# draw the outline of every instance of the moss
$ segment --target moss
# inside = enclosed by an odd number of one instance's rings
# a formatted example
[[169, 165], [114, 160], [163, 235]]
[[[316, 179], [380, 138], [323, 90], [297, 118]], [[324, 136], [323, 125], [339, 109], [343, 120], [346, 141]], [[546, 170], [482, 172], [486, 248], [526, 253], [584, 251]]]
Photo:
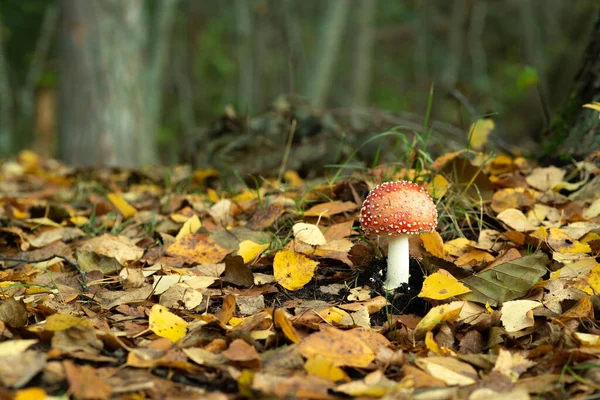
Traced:
[[[572, 93], [556, 115], [552, 118], [551, 128], [542, 144], [543, 155], [548, 156], [553, 155], [561, 144], [568, 138], [580, 112], [583, 103], [576, 93], [579, 93], [578, 88], [573, 88]], [[570, 155], [564, 155], [568, 157]]]

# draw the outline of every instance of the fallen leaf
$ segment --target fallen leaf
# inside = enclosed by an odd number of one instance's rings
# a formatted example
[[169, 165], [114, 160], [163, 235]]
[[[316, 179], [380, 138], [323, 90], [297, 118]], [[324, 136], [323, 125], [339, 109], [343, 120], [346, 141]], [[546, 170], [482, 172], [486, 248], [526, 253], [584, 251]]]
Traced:
[[438, 300], [442, 300], [462, 294], [470, 292], [471, 290], [457, 280], [451, 275], [447, 273], [445, 274], [437, 272], [428, 276], [423, 283], [422, 291], [417, 296]]
[[262, 244], [256, 243], [250, 240], [245, 240], [239, 243], [239, 248], [237, 254], [242, 257], [245, 264], [251, 263], [257, 258], [266, 250], [270, 247], [270, 243]]
[[188, 264], [214, 264], [219, 262], [232, 251], [223, 248], [214, 240], [207, 235], [198, 233], [186, 235], [176, 241], [167, 248], [167, 252], [171, 255], [178, 257]]
[[137, 210], [126, 201], [121, 194], [117, 193], [110, 193], [106, 196], [110, 202], [117, 210], [121, 214], [125, 220], [129, 219], [137, 213]]
[[434, 231], [428, 233], [424, 233], [420, 234], [420, 237], [426, 250], [434, 256], [442, 259], [445, 257], [445, 253], [444, 244], [443, 240], [438, 232], [434, 230]]
[[342, 213], [347, 212], [353, 211], [359, 208], [359, 206], [352, 202], [332, 201], [327, 203], [322, 203], [314, 206], [304, 212], [304, 216], [310, 217], [309, 216], [330, 218], [331, 216]]
[[455, 321], [459, 316], [462, 308], [467, 302], [459, 301], [449, 303], [434, 307], [429, 311], [417, 325], [414, 332], [415, 338], [419, 339], [424, 337], [427, 332], [431, 331], [446, 321]]
[[322, 377], [329, 380], [333, 382], [342, 381], [348, 381], [350, 380], [346, 373], [342, 369], [337, 366], [330, 360], [326, 358], [319, 355], [313, 355], [307, 359], [304, 365], [304, 369], [310, 374]]
[[451, 357], [428, 357], [415, 360], [417, 365], [435, 378], [440, 380], [449, 385], [467, 386], [476, 383], [478, 375], [475, 369], [470, 365]]
[[513, 301], [508, 301], [503, 303], [501, 312], [502, 312], [501, 320], [503, 325], [507, 332], [516, 332], [518, 331], [534, 325], [534, 319], [532, 310], [543, 305], [541, 302], [529, 300], [515, 300]]
[[301, 353], [304, 357], [308, 358], [316, 356], [320, 356], [329, 361], [336, 366], [345, 366], [361, 368], [367, 367], [374, 359], [375, 357], [371, 349], [362, 341], [348, 331], [344, 331], [331, 327], [322, 327], [320, 331], [314, 333], [303, 339], [299, 344]]
[[303, 242], [314, 246], [319, 245], [325, 245], [326, 241], [325, 237], [317, 226], [313, 224], [301, 223], [296, 223], [292, 228], [295, 238]]
[[312, 278], [318, 262], [314, 261], [303, 255], [287, 249], [281, 249], [275, 256], [273, 263], [274, 277], [276, 282], [288, 290], [298, 290], [308, 283]]
[[193, 234], [197, 232], [201, 227], [201, 221], [197, 215], [193, 215], [193, 216], [186, 220], [186, 221], [181, 228], [178, 233], [175, 239], [176, 241], [187, 235]]
[[182, 338], [186, 335], [186, 330], [188, 323], [180, 317], [168, 311], [169, 310], [165, 307], [156, 303], [152, 308], [149, 315], [149, 329], [159, 336], [163, 337], [175, 342]]
[[542, 253], [538, 253], [523, 257], [489, 267], [478, 273], [464, 279], [462, 283], [473, 291], [462, 296], [464, 299], [477, 302], [484, 304], [488, 301], [490, 305], [502, 304], [506, 301], [512, 300], [524, 295], [546, 272], [548, 261], [548, 257]]
[[496, 218], [504, 223], [512, 229], [519, 232], [523, 232], [535, 230], [536, 226], [532, 223], [529, 220], [522, 211], [512, 208], [510, 208], [505, 210], [498, 214]]

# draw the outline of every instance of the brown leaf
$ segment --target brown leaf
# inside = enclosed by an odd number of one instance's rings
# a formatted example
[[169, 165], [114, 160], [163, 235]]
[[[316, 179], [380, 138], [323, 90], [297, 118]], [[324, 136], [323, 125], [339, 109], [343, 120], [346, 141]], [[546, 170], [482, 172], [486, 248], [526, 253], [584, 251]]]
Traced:
[[252, 271], [249, 267], [244, 264], [244, 259], [240, 256], [226, 257], [225, 265], [225, 271], [222, 277], [223, 281], [231, 283], [237, 286], [246, 287], [250, 287], [254, 285], [254, 277]]
[[63, 363], [69, 385], [69, 390], [73, 396], [83, 399], [108, 399], [112, 394], [112, 388], [107, 382], [99, 377], [96, 371], [96, 369], [88, 365], [82, 365], [78, 366], [69, 360], [65, 360]]
[[0, 320], [9, 326], [15, 328], [19, 328], [24, 326], [27, 324], [28, 314], [26, 307], [23, 300], [15, 300], [12, 296], [0, 303]]
[[260, 368], [262, 363], [261, 358], [255, 348], [241, 339], [236, 339], [230, 344], [229, 348], [221, 353], [224, 356], [228, 359], [237, 363], [245, 368], [256, 369]]
[[179, 240], [175, 241], [172, 245], [167, 248], [167, 252], [171, 255], [177, 257], [190, 264], [214, 264], [219, 262], [232, 251], [221, 247], [211, 238], [207, 235], [199, 233], [195, 233], [193, 234], [184, 236]]
[[353, 202], [331, 201], [332, 202], [318, 204], [305, 211], [304, 215], [308, 217], [312, 216], [329, 218], [333, 215], [356, 210], [360, 207]]

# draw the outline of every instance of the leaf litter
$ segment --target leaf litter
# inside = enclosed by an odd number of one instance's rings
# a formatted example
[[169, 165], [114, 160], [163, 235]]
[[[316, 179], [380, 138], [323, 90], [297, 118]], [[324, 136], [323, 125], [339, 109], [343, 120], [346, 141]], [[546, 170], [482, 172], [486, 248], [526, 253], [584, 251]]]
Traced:
[[[485, 156], [480, 152], [494, 126], [488, 119], [471, 127], [472, 150], [442, 155], [426, 169], [413, 170], [382, 166], [337, 181], [317, 184], [303, 181], [293, 170], [285, 173], [287, 184], [265, 179], [261, 187], [222, 191], [212, 186], [220, 175], [214, 170], [173, 169], [170, 180], [155, 171], [76, 171], [27, 151], [0, 166], [0, 393], [19, 398], [42, 398], [68, 392], [78, 399], [198, 397], [210, 399], [257, 398], [475, 398], [508, 396], [584, 397], [599, 390], [600, 328], [595, 320], [600, 307], [600, 169], [597, 154], [564, 168], [537, 165], [523, 158], [505, 155]], [[438, 231], [410, 238], [412, 274], [409, 291], [388, 294], [383, 289], [387, 239], [363, 234], [356, 217], [370, 186], [408, 176], [425, 187], [436, 201], [440, 219]]]

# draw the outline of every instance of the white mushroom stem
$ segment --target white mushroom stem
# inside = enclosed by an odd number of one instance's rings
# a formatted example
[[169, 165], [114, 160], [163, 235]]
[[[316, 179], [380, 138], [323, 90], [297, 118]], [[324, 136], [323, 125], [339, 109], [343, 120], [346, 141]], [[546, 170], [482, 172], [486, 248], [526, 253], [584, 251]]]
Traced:
[[390, 236], [388, 251], [388, 265], [385, 285], [385, 289], [390, 291], [396, 289], [404, 283], [408, 284], [409, 280], [409, 244], [408, 235], [404, 234]]

